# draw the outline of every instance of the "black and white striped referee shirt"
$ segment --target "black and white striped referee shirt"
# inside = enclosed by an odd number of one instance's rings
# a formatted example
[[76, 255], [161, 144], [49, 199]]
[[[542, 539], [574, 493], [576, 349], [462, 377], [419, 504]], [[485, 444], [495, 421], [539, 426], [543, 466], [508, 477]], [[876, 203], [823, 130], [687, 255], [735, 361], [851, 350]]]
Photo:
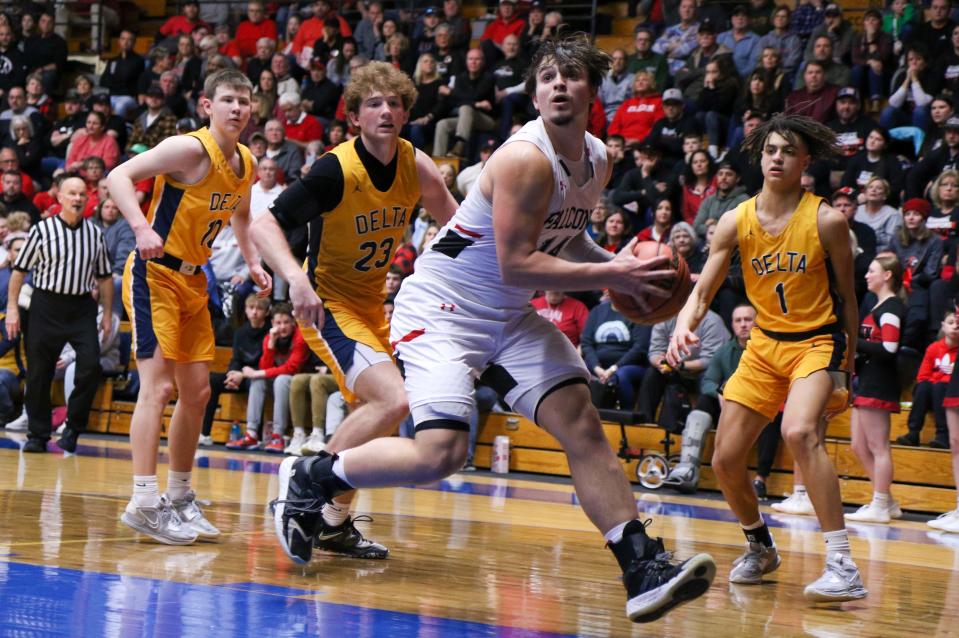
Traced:
[[105, 241], [101, 231], [90, 220], [83, 219], [73, 228], [59, 215], [48, 218], [31, 227], [27, 240], [13, 265], [13, 269], [25, 272], [33, 271], [32, 284], [35, 288], [54, 293], [69, 295], [88, 295], [96, 284], [96, 280], [111, 277], [110, 262]]

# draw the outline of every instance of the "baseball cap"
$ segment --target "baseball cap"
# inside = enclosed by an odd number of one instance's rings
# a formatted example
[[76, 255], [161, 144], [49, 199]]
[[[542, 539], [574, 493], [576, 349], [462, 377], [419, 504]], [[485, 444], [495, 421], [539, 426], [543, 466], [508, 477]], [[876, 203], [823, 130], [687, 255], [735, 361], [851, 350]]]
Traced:
[[731, 13], [732, 16], [739, 15], [748, 15], [749, 11], [748, 7], [744, 4], [737, 4], [733, 9]]
[[837, 95], [837, 99], [848, 98], [852, 98], [859, 102], [860, 98], [859, 93], [857, 89], [853, 87], [843, 87], [838, 91]]
[[313, 56], [310, 61], [310, 68], [312, 69], [321, 68], [326, 69], [326, 60], [324, 56]]
[[931, 206], [929, 202], [922, 198], [912, 198], [903, 203], [903, 213], [910, 211], [916, 211], [923, 215], [923, 217], [928, 217], [931, 213]]
[[698, 28], [698, 32], [702, 33], [704, 32], [714, 34], [716, 33], [715, 23], [710, 19], [707, 18], [701, 22]]
[[82, 101], [78, 93], [75, 89], [70, 89], [66, 92], [64, 100], [67, 102], [80, 102]]
[[841, 15], [842, 13], [841, 9], [838, 4], [833, 3], [826, 6], [824, 11], [824, 15]]
[[254, 141], [258, 140], [262, 141], [266, 143], [265, 135], [261, 132], [257, 131], [252, 134], [248, 140], [252, 143]]
[[666, 90], [663, 94], [663, 102], [675, 101], [683, 103], [683, 99], [682, 90], [675, 88], [671, 88]]
[[738, 174], [740, 173], [739, 169], [734, 162], [728, 160], [724, 160], [717, 165], [717, 171], [723, 169], [727, 169], [732, 171]]
[[424, 10], [423, 15], [426, 15], [430, 16], [437, 15], [439, 14], [439, 10], [437, 7], [433, 6], [429, 6]]
[[948, 118], [942, 128], [948, 129], [959, 130], [959, 117], [954, 116], [949, 118]]
[[100, 104], [110, 105], [110, 95], [103, 93], [96, 93], [89, 98], [90, 105]]
[[164, 97], [163, 89], [158, 84], [154, 83], [149, 86], [145, 92], [145, 95], [149, 97], [158, 97], [160, 98]]
[[529, 6], [529, 10], [532, 11], [534, 10], [545, 11], [545, 3], [541, 0], [533, 0]]
[[846, 197], [851, 199], [855, 201], [857, 197], [855, 189], [851, 187], [847, 186], [837, 189], [832, 195], [831, 200], [835, 200], [839, 197]]

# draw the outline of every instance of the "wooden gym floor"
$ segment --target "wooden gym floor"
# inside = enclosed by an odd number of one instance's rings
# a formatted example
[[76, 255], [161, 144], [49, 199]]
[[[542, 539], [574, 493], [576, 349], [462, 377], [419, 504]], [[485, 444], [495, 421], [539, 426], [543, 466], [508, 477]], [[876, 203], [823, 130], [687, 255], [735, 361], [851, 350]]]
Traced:
[[116, 437], [83, 437], [77, 454], [22, 455], [15, 435], [3, 434], [0, 447], [0, 636], [336, 636], [444, 638], [458, 636], [710, 636], [942, 636], [959, 634], [959, 535], [934, 534], [921, 520], [899, 521], [890, 526], [860, 525], [852, 528], [854, 553], [871, 594], [864, 602], [812, 608], [801, 597], [802, 587], [821, 573], [823, 544], [814, 519], [766, 513], [785, 561], [765, 586], [730, 586], [726, 580], [731, 561], [742, 551], [743, 537], [722, 500], [636, 491], [640, 509], [653, 520], [651, 534], [663, 536], [681, 558], [703, 550], [716, 557], [720, 572], [709, 594], [655, 623], [635, 626], [624, 619], [624, 595], [613, 558], [581, 512], [569, 482], [463, 473], [429, 486], [367, 491], [358, 499], [356, 510], [376, 518], [369, 535], [392, 548], [386, 561], [362, 561], [319, 555], [307, 571], [294, 567], [277, 547], [264, 503], [275, 494], [278, 456], [201, 450], [193, 480], [201, 498], [212, 500], [206, 514], [225, 533], [220, 542], [174, 548], [140, 540], [117, 520], [131, 491], [129, 443]]

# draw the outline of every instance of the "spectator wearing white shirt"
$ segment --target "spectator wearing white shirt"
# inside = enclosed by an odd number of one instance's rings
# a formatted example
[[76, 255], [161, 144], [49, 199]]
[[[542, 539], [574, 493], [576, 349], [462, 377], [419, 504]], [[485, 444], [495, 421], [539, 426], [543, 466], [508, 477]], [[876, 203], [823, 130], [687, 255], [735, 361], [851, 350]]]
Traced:
[[251, 199], [250, 212], [254, 220], [267, 211], [269, 207], [286, 186], [277, 182], [278, 166], [272, 158], [264, 157], [259, 162], [257, 173], [257, 180], [251, 188]]

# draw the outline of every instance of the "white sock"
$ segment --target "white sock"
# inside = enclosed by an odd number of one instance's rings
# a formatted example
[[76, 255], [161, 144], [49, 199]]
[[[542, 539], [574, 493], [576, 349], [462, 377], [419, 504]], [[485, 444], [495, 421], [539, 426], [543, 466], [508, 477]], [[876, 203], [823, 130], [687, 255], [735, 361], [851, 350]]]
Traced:
[[827, 554], [831, 552], [839, 553], [851, 559], [851, 549], [846, 529], [844, 529], [828, 532], [824, 532], [823, 536], [826, 544]]
[[294, 438], [306, 438], [306, 435], [305, 428], [301, 427], [294, 427]]
[[256, 425], [247, 424], [247, 434], [253, 438], [259, 440], [257, 434], [259, 427]]
[[134, 485], [133, 498], [136, 505], [143, 507], [155, 507], [158, 503], [160, 499], [158, 488], [158, 481], [156, 475], [134, 475]]
[[891, 502], [891, 498], [890, 494], [886, 493], [874, 492], [872, 502], [873, 505], [887, 509], [889, 508]]
[[800, 484], [796, 484], [795, 486], [794, 484], [794, 494], [797, 494], [805, 496], [807, 492], [805, 486]]
[[323, 506], [322, 515], [324, 522], [329, 525], [335, 527], [341, 525], [349, 516], [350, 504], [339, 504], [334, 501]]
[[191, 478], [192, 472], [177, 472], [169, 469], [168, 476], [168, 485], [167, 492], [172, 500], [181, 498], [187, 494], [191, 488]]
[[346, 476], [344, 466], [344, 453], [338, 453], [338, 458], [334, 462], [331, 469], [336, 476], [352, 487], [353, 485]]
[[630, 521], [626, 521], [615, 526], [609, 530], [604, 535], [604, 539], [610, 544], [614, 544], [620, 542], [623, 536], [623, 532], [625, 528]]

